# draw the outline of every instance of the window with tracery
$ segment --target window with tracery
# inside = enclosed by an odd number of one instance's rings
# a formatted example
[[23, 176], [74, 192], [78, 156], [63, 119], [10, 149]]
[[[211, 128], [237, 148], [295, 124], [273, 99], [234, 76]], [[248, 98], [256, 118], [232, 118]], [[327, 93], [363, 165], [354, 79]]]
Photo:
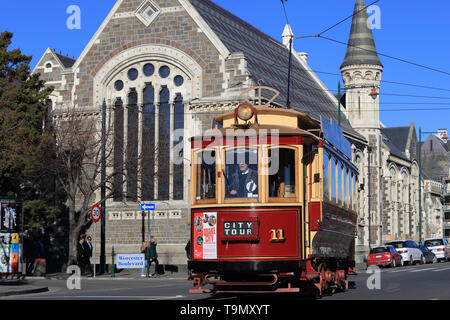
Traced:
[[144, 61], [130, 66], [124, 69], [112, 79], [108, 88], [113, 99], [114, 133], [114, 159], [113, 163], [115, 175], [113, 179], [113, 187], [114, 201], [129, 201], [134, 202], [160, 200], [184, 200], [185, 169], [184, 160], [185, 98], [191, 79], [180, 69], [170, 64], [159, 61]]

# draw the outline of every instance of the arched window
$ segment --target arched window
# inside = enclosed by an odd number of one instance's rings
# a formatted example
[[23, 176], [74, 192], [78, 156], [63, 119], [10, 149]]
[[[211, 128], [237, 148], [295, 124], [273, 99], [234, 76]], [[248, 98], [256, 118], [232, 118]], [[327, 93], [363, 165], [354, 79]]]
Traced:
[[138, 168], [138, 105], [137, 107], [138, 99], [138, 94], [136, 90], [132, 88], [128, 96], [128, 114], [127, 147], [127, 161], [126, 165], [127, 183], [127, 200], [132, 201], [137, 201], [137, 190]]
[[154, 174], [155, 158], [155, 153], [156, 149], [155, 144], [155, 118], [154, 89], [151, 84], [147, 84], [143, 92], [143, 109], [142, 122], [143, 120], [142, 129], [142, 183], [141, 181], [142, 189], [142, 200], [145, 201], [154, 200], [155, 182]]
[[170, 110], [169, 98], [170, 100], [170, 93], [168, 87], [163, 87], [160, 93], [159, 120], [159, 125], [158, 164], [158, 200], [169, 200], [169, 194], [170, 182], [169, 178], [170, 172]]
[[[184, 148], [185, 110], [184, 100], [191, 95], [192, 79], [184, 70], [168, 62], [145, 59], [123, 67], [110, 81], [107, 87], [108, 94], [115, 98], [119, 106], [114, 114], [115, 118], [114, 169], [122, 173], [122, 177], [116, 177], [113, 183], [116, 189], [114, 201], [123, 201], [125, 197], [127, 201], [183, 200], [185, 192], [185, 152]], [[118, 186], [122, 182], [122, 189]]]
[[174, 162], [173, 171], [173, 200], [183, 200], [184, 184], [184, 150], [183, 146], [184, 126], [184, 109], [183, 96], [178, 93], [175, 99], [174, 108], [174, 138], [173, 164]]
[[114, 148], [114, 172], [115, 174], [113, 180], [113, 201], [123, 201], [123, 174], [124, 166], [123, 159], [124, 129], [124, 114], [123, 103], [120, 98], [115, 102], [114, 115], [114, 136], [113, 134], [114, 142], [113, 140]]

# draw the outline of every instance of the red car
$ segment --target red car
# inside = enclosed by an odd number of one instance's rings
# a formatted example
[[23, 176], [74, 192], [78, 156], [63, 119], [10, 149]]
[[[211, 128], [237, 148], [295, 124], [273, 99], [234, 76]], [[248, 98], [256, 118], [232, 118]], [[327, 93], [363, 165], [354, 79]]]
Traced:
[[393, 246], [382, 246], [380, 247], [376, 247], [371, 249], [366, 261], [367, 261], [367, 266], [375, 265], [380, 266], [389, 266], [394, 267], [399, 266], [403, 266], [403, 258], [396, 250]]

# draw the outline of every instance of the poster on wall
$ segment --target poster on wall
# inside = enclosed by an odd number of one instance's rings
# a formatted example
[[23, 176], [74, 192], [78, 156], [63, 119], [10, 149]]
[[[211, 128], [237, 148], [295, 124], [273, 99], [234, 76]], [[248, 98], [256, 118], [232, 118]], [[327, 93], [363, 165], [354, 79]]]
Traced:
[[217, 212], [207, 212], [203, 213], [195, 213], [194, 218], [194, 259], [217, 259]]
[[0, 202], [0, 230], [5, 232], [9, 232], [16, 233], [20, 232], [21, 220], [22, 217], [21, 212], [21, 207], [20, 203], [12, 202]]

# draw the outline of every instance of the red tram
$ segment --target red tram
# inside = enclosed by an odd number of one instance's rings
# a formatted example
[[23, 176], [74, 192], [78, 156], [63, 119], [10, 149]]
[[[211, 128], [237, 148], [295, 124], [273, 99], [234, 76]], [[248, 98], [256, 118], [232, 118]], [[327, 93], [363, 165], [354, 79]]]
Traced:
[[[318, 294], [335, 289], [344, 290], [348, 287], [347, 276], [354, 266], [354, 242], [357, 225], [357, 197], [358, 173], [350, 158], [350, 144], [343, 136], [340, 127], [323, 119], [320, 125], [302, 112], [268, 107], [278, 94], [276, 90], [265, 87], [256, 87], [243, 92], [243, 97], [246, 101], [238, 106], [235, 111], [219, 116], [214, 120], [222, 127], [209, 130], [201, 136], [192, 138], [191, 205], [191, 258], [187, 263], [194, 289], [190, 293], [248, 292], [299, 292], [307, 287], [317, 289]], [[261, 90], [272, 90], [276, 95], [263, 106], [261, 99]], [[254, 104], [245, 96], [255, 91], [260, 93]]]

